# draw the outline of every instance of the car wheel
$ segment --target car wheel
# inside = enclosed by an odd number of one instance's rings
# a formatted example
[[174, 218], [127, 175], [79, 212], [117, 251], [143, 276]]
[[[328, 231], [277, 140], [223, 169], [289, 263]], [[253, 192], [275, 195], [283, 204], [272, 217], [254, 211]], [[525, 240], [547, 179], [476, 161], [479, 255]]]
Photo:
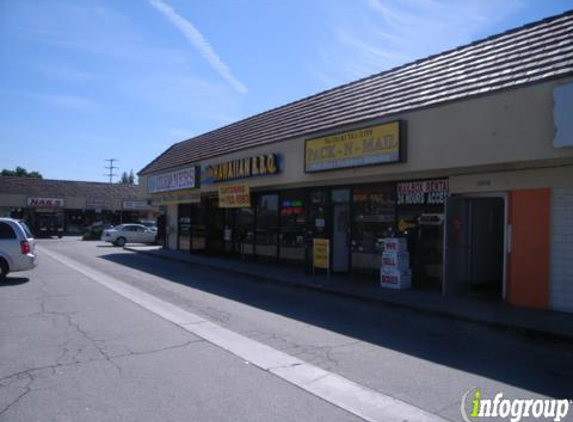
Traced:
[[119, 237], [115, 242], [117, 246], [122, 247], [126, 244], [126, 239], [123, 237]]
[[8, 275], [9, 270], [8, 266], [5, 260], [1, 259], [0, 260], [0, 282], [2, 282], [6, 279], [7, 273]]

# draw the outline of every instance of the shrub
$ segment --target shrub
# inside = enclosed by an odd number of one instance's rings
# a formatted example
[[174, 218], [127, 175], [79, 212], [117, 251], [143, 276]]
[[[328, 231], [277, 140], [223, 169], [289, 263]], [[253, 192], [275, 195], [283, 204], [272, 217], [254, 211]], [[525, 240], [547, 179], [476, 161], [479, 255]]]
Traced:
[[89, 230], [83, 233], [82, 240], [87, 241], [100, 240], [101, 236], [101, 230]]

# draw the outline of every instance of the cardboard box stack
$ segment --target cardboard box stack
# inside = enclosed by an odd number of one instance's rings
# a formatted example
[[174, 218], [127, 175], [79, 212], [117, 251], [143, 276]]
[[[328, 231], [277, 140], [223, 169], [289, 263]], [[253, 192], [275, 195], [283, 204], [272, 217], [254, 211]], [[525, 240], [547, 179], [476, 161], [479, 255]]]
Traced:
[[406, 289], [411, 287], [411, 275], [409, 255], [407, 247], [407, 239], [403, 238], [384, 238], [384, 249], [382, 255], [381, 278], [381, 287], [397, 289]]

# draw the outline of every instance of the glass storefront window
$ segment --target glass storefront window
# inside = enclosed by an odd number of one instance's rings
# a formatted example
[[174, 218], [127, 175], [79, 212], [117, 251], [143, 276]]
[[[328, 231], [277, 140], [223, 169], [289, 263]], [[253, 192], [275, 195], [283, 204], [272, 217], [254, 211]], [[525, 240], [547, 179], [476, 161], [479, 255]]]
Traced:
[[441, 288], [443, 269], [443, 244], [444, 204], [449, 192], [449, 180], [442, 178], [399, 182], [397, 186], [398, 202], [398, 218], [397, 227], [399, 236], [407, 238], [413, 284], [415, 288]]
[[281, 194], [280, 221], [281, 232], [280, 237], [280, 259], [304, 264], [306, 255], [306, 236], [307, 226], [306, 199], [303, 191], [288, 191]]
[[225, 209], [218, 207], [218, 199], [215, 197], [210, 197], [205, 200], [203, 205], [204, 209], [204, 218], [208, 229], [206, 232], [207, 253], [211, 254], [220, 254], [224, 252], [224, 240], [225, 218]]
[[333, 203], [348, 203], [350, 200], [350, 189], [344, 188], [346, 189], [336, 189], [332, 190], [331, 194], [331, 198]]
[[352, 251], [352, 268], [378, 272], [381, 264], [381, 257], [382, 239], [393, 235], [396, 221], [396, 199], [395, 186], [390, 184], [354, 188], [353, 196], [353, 206]]
[[206, 227], [203, 214], [201, 205], [191, 205], [191, 251], [204, 251], [206, 248]]
[[236, 210], [234, 233], [233, 235], [236, 240], [236, 251], [241, 255], [253, 255], [254, 251], [254, 212], [252, 208], [240, 208]]
[[276, 258], [277, 254], [278, 234], [278, 213], [279, 209], [278, 194], [264, 194], [259, 196], [257, 202], [255, 242], [256, 240], [256, 255], [260, 256]]

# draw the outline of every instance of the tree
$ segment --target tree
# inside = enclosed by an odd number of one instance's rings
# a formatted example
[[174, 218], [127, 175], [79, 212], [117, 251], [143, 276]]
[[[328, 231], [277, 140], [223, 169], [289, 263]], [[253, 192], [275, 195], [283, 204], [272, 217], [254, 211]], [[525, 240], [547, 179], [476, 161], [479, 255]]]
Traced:
[[121, 177], [118, 183], [121, 184], [129, 184], [129, 178], [128, 173], [124, 171], [123, 173], [122, 171]]
[[126, 171], [122, 172], [120, 180], [117, 182], [120, 184], [135, 184], [135, 176], [133, 172], [133, 170], [131, 170], [129, 174]]
[[1, 176], [20, 177], [36, 178], [41, 179], [43, 178], [41, 174], [37, 171], [33, 171], [29, 172], [24, 168], [19, 166], [17, 166], [15, 170], [2, 169]]

